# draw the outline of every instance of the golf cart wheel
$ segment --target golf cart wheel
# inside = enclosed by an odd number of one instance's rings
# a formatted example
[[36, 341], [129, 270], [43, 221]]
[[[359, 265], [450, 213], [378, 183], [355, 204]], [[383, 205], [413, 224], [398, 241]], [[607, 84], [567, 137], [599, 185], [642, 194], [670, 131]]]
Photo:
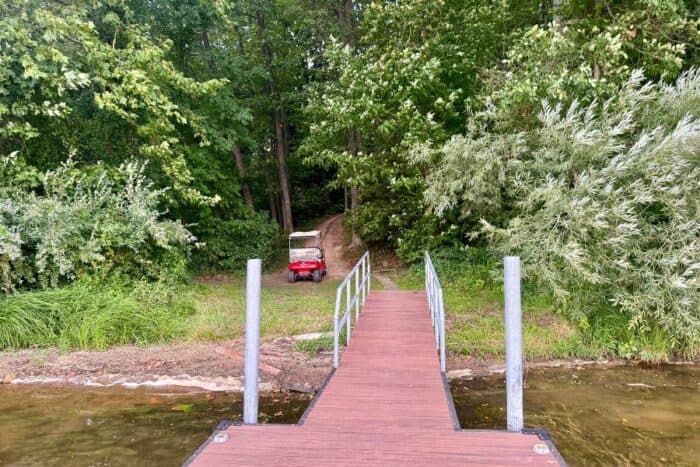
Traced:
[[288, 281], [291, 283], [295, 283], [297, 278], [296, 273], [292, 271], [289, 271], [288, 274]]
[[321, 282], [322, 278], [322, 274], [320, 270], [315, 270], [313, 273], [313, 278], [314, 282]]

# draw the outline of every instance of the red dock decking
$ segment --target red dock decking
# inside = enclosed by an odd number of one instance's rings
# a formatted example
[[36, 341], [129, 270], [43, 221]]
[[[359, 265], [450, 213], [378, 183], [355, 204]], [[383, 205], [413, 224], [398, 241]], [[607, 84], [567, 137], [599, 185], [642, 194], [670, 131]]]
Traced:
[[456, 428], [452, 405], [441, 373], [425, 294], [421, 292], [389, 291], [372, 291], [338, 367], [300, 425], [256, 425], [230, 426], [217, 432], [219, 442], [214, 442], [212, 436], [189, 461], [191, 466], [266, 465], [308, 466], [313, 465], [430, 465], [434, 467], [448, 465], [559, 465], [563, 463], [550, 442], [540, 440], [537, 435], [496, 431], [460, 430]]

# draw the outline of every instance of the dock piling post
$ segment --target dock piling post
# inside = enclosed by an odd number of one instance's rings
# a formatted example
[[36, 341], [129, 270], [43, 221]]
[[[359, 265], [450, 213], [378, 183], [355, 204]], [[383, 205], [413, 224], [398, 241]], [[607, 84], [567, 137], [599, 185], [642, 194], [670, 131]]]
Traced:
[[507, 424], [507, 430], [513, 432], [519, 432], [524, 428], [523, 405], [523, 384], [522, 327], [520, 257], [509, 256], [504, 258], [504, 283], [505, 305], [505, 335], [506, 369]]
[[247, 263], [246, 288], [246, 321], [244, 379], [244, 407], [243, 414], [244, 424], [256, 424], [258, 420], [258, 404], [259, 352], [260, 319], [261, 299], [261, 259], [250, 259]]

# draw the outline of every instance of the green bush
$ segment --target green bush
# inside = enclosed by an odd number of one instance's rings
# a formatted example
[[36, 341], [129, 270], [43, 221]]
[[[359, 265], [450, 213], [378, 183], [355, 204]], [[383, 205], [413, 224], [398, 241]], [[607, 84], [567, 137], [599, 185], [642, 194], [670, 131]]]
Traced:
[[14, 158], [5, 158], [0, 161], [0, 181], [7, 183], [0, 197], [0, 290], [8, 291], [27, 288], [37, 285], [54, 287], [87, 276], [121, 275], [139, 279], [154, 279], [183, 274], [190, 244], [195, 240], [192, 234], [178, 221], [164, 219], [159, 207], [164, 190], [156, 190], [143, 174], [144, 165], [129, 163], [112, 172], [99, 165], [88, 170], [78, 170], [71, 160], [56, 170], [47, 172], [44, 176], [42, 185], [31, 191], [19, 185], [12, 185], [20, 178], [16, 173], [9, 177], [1, 176], [10, 172], [1, 168], [16, 165]]
[[165, 283], [107, 284], [81, 281], [65, 287], [0, 296], [0, 349], [11, 349], [35, 346], [41, 347], [55, 345], [67, 349], [103, 349], [113, 345], [134, 344], [147, 344], [165, 342], [183, 335], [185, 318], [194, 312], [193, 297], [184, 290]]
[[193, 265], [200, 270], [235, 271], [244, 269], [248, 258], [259, 258], [266, 262], [270, 260], [274, 254], [275, 242], [279, 234], [279, 227], [264, 215], [250, 212], [246, 218], [226, 220], [210, 217], [205, 218], [196, 228], [204, 244], [195, 254], [193, 258]]

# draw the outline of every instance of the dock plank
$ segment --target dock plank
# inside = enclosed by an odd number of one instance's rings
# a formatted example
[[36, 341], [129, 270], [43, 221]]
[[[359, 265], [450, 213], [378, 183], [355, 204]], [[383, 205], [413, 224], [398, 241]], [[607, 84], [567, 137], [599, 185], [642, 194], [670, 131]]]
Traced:
[[425, 294], [420, 292], [394, 291], [371, 292], [349, 344], [343, 353], [340, 366], [314, 404], [303, 425], [258, 425], [232, 426], [220, 432], [228, 434], [228, 439], [222, 443], [207, 442], [190, 461], [191, 466], [276, 465], [298, 466], [321, 465], [429, 465], [433, 466], [454, 465], [535, 465], [539, 466], [560, 465], [560, 458], [553, 452], [538, 455], [533, 448], [544, 443], [535, 435], [496, 431], [456, 430], [441, 373]]

